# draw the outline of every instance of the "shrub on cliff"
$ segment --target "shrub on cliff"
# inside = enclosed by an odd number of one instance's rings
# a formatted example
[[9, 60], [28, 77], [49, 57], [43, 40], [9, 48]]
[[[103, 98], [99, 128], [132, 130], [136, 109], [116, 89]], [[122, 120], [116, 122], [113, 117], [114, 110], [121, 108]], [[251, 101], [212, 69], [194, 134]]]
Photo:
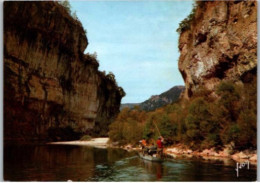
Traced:
[[195, 16], [195, 12], [197, 7], [196, 4], [197, 3], [193, 4], [193, 8], [190, 14], [183, 20], [179, 23], [179, 26], [176, 31], [180, 34], [181, 33], [184, 31], [189, 30], [190, 28], [191, 23], [193, 20]]
[[119, 87], [116, 81], [114, 73], [110, 72], [105, 76], [105, 77], [111, 81], [114, 82], [120, 95], [121, 95], [123, 98], [126, 94], [122, 87]]
[[116, 82], [115, 77], [115, 75], [111, 72], [109, 72], [106, 76], [107, 78], [114, 82]]
[[62, 1], [58, 1], [66, 10], [70, 15], [71, 13], [71, 6], [68, 0], [64, 0]]
[[122, 98], [123, 97], [126, 95], [126, 94], [122, 87], [118, 87], [118, 90]]
[[[81, 23], [78, 18], [76, 11], [75, 10], [72, 14], [71, 7], [71, 5], [68, 0], [61, 0], [63, 1], [58, 1], [58, 3], [64, 7], [64, 8], [72, 18], [81, 24]], [[86, 30], [83, 31], [86, 33]]]

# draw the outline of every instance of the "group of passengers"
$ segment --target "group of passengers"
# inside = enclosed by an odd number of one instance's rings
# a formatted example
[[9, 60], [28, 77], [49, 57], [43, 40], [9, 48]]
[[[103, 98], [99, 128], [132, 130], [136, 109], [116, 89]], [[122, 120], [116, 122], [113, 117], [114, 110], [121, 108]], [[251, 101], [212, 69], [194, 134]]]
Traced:
[[158, 138], [156, 142], [156, 146], [154, 142], [150, 143], [152, 144], [150, 146], [145, 139], [142, 139], [140, 142], [140, 144], [142, 148], [142, 153], [145, 154], [152, 155], [157, 153], [158, 155], [162, 155], [163, 153], [163, 144], [164, 140], [162, 136], [158, 137]]

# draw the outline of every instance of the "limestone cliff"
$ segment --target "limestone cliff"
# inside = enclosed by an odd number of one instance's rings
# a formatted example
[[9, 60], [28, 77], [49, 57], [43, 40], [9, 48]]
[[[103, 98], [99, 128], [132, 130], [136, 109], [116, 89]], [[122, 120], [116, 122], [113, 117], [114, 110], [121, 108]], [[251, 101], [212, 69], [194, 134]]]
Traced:
[[202, 85], [210, 91], [214, 91], [215, 86], [222, 80], [230, 80], [237, 83], [243, 83], [245, 77], [249, 74], [256, 76], [257, 60], [257, 1], [210, 1], [208, 2], [196, 2], [196, 6], [191, 15], [184, 21], [179, 29], [180, 33], [179, 44], [180, 55], [179, 62], [179, 69], [185, 81], [185, 89], [184, 98], [190, 98], [199, 86]]
[[[108, 125], [114, 117], [118, 114], [123, 91], [116, 83], [113, 79], [98, 71], [99, 64], [93, 56], [83, 53], [88, 44], [85, 32], [80, 22], [72, 18], [65, 8], [56, 2], [17, 2], [4, 2], [4, 134], [5, 140], [12, 139], [37, 139], [45, 139], [52, 136], [52, 140], [57, 140], [68, 139], [72, 132], [78, 135], [88, 132], [94, 134], [105, 135], [108, 129]], [[56, 134], [65, 132], [69, 134]]]

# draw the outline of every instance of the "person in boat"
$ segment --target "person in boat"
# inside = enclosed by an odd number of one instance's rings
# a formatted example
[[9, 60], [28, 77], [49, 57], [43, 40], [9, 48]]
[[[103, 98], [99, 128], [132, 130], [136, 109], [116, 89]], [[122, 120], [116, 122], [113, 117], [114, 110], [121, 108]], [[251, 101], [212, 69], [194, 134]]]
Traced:
[[142, 149], [147, 146], [147, 143], [145, 139], [141, 139], [143, 140], [139, 141], [141, 145]]
[[152, 145], [148, 147], [148, 154], [151, 155], [156, 154], [157, 150], [157, 148], [155, 144], [153, 142]]
[[147, 143], [145, 139], [141, 139], [143, 140], [139, 141], [141, 145], [142, 152], [143, 154], [147, 152], [148, 148], [147, 150]]
[[156, 141], [157, 145], [157, 153], [160, 155], [164, 154], [163, 153], [163, 140], [164, 140], [162, 136], [157, 138], [159, 139]]

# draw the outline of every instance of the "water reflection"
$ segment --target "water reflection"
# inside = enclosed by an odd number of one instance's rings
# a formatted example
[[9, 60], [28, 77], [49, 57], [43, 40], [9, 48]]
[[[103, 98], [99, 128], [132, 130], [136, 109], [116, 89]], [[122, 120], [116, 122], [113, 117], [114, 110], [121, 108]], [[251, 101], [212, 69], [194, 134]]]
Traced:
[[148, 173], [153, 174], [157, 175], [156, 176], [156, 181], [160, 181], [163, 175], [163, 166], [161, 162], [152, 162], [147, 160], [143, 160], [143, 165], [145, 169], [146, 169]]
[[82, 180], [81, 176], [82, 177], [88, 177], [94, 175], [96, 157], [93, 150], [87, 150], [85, 148], [74, 146], [25, 146], [17, 147], [11, 146], [4, 149], [4, 180], [36, 180], [40, 181], [57, 180]]
[[135, 152], [127, 152], [121, 149], [99, 149], [90, 147], [78, 146], [51, 145], [47, 146], [30, 146], [5, 146], [4, 151], [4, 179], [12, 181], [65, 181], [69, 180], [76, 181], [213, 181], [219, 181], [223, 180], [227, 181], [256, 180], [256, 167], [251, 166], [249, 170], [244, 170], [240, 171], [240, 177], [236, 178], [235, 166], [235, 162], [231, 160], [199, 159], [198, 158], [190, 159], [184, 157], [179, 159], [170, 159], [161, 163], [152, 162], [145, 160], [139, 158]]

